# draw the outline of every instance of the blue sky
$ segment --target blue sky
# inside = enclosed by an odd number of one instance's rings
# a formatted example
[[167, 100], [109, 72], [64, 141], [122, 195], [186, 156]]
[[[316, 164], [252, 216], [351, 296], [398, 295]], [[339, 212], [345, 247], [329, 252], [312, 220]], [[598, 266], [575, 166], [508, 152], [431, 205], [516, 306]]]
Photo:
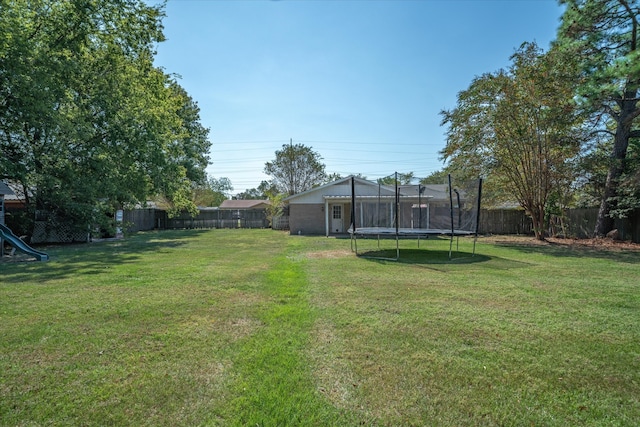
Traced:
[[163, 24], [166, 38], [157, 48], [156, 65], [180, 76], [178, 80], [200, 107], [202, 124], [210, 130], [212, 164], [207, 169], [209, 176], [230, 178], [236, 193], [255, 187], [270, 177], [263, 174], [264, 163], [275, 159], [275, 152], [291, 141], [308, 145], [319, 153], [328, 173], [337, 173], [343, 176], [359, 173], [372, 180], [397, 171], [423, 177], [444, 167], [438, 153], [445, 145], [445, 128], [440, 126], [440, 110], [455, 107], [457, 93], [467, 88], [475, 76], [508, 67], [511, 54], [525, 41], [535, 41], [546, 50], [555, 36], [563, 8], [554, 0], [385, 0], [168, 0]]

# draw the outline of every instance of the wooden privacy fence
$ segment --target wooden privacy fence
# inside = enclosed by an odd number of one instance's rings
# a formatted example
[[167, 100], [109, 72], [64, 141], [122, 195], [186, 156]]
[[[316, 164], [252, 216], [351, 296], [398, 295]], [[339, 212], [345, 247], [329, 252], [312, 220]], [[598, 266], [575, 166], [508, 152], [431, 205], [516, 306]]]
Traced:
[[[548, 236], [556, 236], [572, 238], [589, 238], [593, 236], [599, 208], [576, 208], [564, 210], [562, 215], [551, 215], [547, 232]], [[481, 209], [479, 233], [484, 234], [533, 234], [532, 221], [523, 210], [512, 209], [508, 210], [491, 210]], [[627, 219], [615, 219], [614, 226], [618, 231], [620, 240], [630, 240], [640, 244], [640, 209], [636, 209]]]
[[598, 208], [581, 208], [579, 209], [568, 209], [563, 212], [563, 215], [552, 215], [549, 222], [549, 235], [556, 236], [584, 238], [592, 237], [595, 227], [598, 212]]
[[[550, 220], [549, 229], [549, 234], [567, 237], [587, 238], [592, 237], [595, 228], [598, 212], [598, 208], [579, 208], [575, 209], [568, 209], [564, 211], [562, 216], [553, 215]], [[614, 220], [614, 227], [618, 232], [618, 238], [621, 240], [630, 240], [640, 244], [640, 209], [635, 209], [627, 218]]]
[[170, 218], [166, 211], [157, 209], [145, 209], [127, 210], [124, 214], [124, 221], [126, 229], [131, 232], [158, 229], [196, 229], [219, 228], [266, 228], [270, 226], [264, 210], [231, 210], [205, 209], [200, 210], [198, 215], [194, 217], [186, 214]]
[[[173, 218], [168, 218], [166, 211], [155, 209], [136, 209], [124, 211], [124, 220], [126, 229], [131, 232], [156, 229], [230, 228], [266, 228], [271, 227], [278, 230], [287, 230], [289, 226], [289, 216], [274, 217], [273, 224], [269, 223], [264, 210], [234, 210], [202, 209], [196, 217], [186, 215]], [[533, 234], [531, 219], [527, 216], [523, 210], [515, 209], [497, 209], [493, 210], [481, 209], [479, 230], [480, 234]], [[562, 216], [552, 216], [550, 220], [548, 235], [581, 238], [592, 237], [598, 211], [597, 207], [584, 209], [566, 209]], [[615, 226], [618, 230], [621, 239], [640, 242], [640, 209], [636, 209], [627, 219], [615, 221]]]
[[146, 208], [142, 209], [126, 210], [125, 209], [123, 217], [124, 226], [129, 232], [133, 232], [149, 230], [156, 228], [156, 209], [152, 208]]
[[272, 223], [272, 228], [275, 230], [289, 230], [289, 216], [277, 216], [279, 217], [274, 217]]
[[531, 234], [533, 231], [531, 219], [521, 210], [511, 209], [489, 210], [485, 209], [481, 209], [480, 217], [479, 232], [482, 234]]

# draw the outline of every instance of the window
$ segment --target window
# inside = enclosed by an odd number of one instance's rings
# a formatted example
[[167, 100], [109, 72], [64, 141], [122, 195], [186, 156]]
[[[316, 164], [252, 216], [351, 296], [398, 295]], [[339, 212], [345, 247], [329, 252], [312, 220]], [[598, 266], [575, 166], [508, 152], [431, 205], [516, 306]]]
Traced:
[[342, 206], [340, 205], [334, 205], [333, 208], [333, 219], [341, 219], [342, 217]]

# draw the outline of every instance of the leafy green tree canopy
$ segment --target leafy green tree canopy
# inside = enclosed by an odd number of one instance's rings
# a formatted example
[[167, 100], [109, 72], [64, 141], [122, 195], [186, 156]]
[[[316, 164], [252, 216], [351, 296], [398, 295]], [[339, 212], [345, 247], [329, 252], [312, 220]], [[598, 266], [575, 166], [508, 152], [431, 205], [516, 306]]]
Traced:
[[233, 188], [231, 181], [228, 178], [224, 177], [218, 179], [214, 177], [210, 177], [205, 184], [196, 185], [193, 191], [193, 198], [194, 202], [197, 206], [210, 207], [217, 207], [225, 200], [229, 199]]
[[203, 181], [209, 147], [208, 132], [200, 123], [198, 106], [170, 75], [153, 66], [154, 48], [163, 39], [162, 28], [163, 6], [150, 6], [140, 0], [103, 1], [99, 0], [3, 0], [0, 4], [0, 159], [0, 178], [22, 185], [30, 209], [46, 211], [83, 229], [104, 217], [102, 211], [145, 201], [157, 195], [167, 196], [174, 210], [193, 209], [191, 194], [193, 183]]
[[249, 189], [244, 192], [238, 193], [234, 198], [241, 200], [265, 200], [270, 199], [274, 196], [278, 194], [278, 190], [272, 182], [268, 181], [262, 181], [258, 187], [256, 188]]
[[424, 178], [420, 179], [420, 184], [444, 184], [448, 182], [449, 173], [445, 168], [444, 170], [432, 172], [431, 174]]
[[566, 163], [577, 155], [581, 142], [578, 130], [580, 120], [575, 112], [573, 100], [573, 86], [571, 58], [556, 50], [544, 53], [533, 43], [524, 43], [512, 57], [512, 64], [508, 71], [502, 70], [476, 78], [468, 89], [459, 94], [456, 108], [450, 111], [442, 111], [443, 125], [448, 125], [446, 146], [441, 153], [444, 160], [449, 160], [449, 167], [469, 177], [491, 176], [492, 193], [510, 194], [532, 217], [537, 239], [544, 239], [545, 210], [549, 196], [558, 187], [568, 188], [572, 179]]
[[307, 190], [318, 184], [325, 182], [326, 177], [325, 166], [321, 161], [322, 159], [320, 155], [310, 147], [300, 144], [284, 144], [281, 150], [276, 151], [274, 160], [265, 164], [264, 172], [273, 178], [273, 183], [280, 192], [289, 195], [296, 194]]
[[[628, 185], [634, 185], [636, 173], [634, 168], [637, 163], [627, 161], [630, 140], [640, 138], [637, 119], [640, 115], [640, 52], [638, 48], [640, 5], [640, 0], [562, 0], [566, 7], [558, 37], [557, 46], [579, 59], [579, 68], [581, 75], [578, 99], [585, 110], [591, 113], [593, 122], [600, 132], [609, 133], [612, 140], [608, 169], [595, 230], [595, 235], [604, 235], [613, 228], [613, 216], [626, 211], [628, 207], [635, 207], [632, 201], [640, 198], [626, 198], [619, 190], [628, 191]], [[607, 119], [613, 120], [616, 126], [609, 128]], [[640, 188], [635, 189], [640, 197]]]
[[406, 173], [402, 173], [392, 174], [377, 180], [378, 183], [384, 185], [395, 185], [396, 181], [396, 175], [397, 177], [398, 184], [403, 185], [411, 184], [411, 182], [414, 178], [414, 172], [410, 172]]

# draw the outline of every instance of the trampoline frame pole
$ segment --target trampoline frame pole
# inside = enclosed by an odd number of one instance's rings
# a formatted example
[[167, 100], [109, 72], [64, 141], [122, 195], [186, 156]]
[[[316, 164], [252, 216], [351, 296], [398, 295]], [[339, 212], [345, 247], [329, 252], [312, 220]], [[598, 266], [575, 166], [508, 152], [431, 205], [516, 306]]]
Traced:
[[398, 174], [399, 173], [395, 172], [395, 223], [396, 245], [396, 260], [399, 259], [399, 203], [400, 197], [399, 199], [398, 184]]
[[[416, 228], [421, 229], [422, 227], [422, 217], [421, 196], [422, 192], [421, 189], [421, 185], [419, 182], [418, 187], [418, 227]], [[418, 236], [417, 243], [417, 247], [420, 248], [420, 236]]]
[[[350, 227], [352, 232], [351, 235], [351, 250], [354, 251], [354, 239], [357, 239], [356, 235], [356, 230], [355, 207], [355, 179], [352, 175], [351, 180], [351, 225]], [[355, 251], [357, 255], [357, 240], [355, 242]]]
[[[459, 231], [461, 228], [461, 220], [462, 210], [460, 200], [460, 194], [458, 190], [457, 189], [453, 189], [453, 190], [456, 194], [457, 205], [458, 213], [458, 225], [457, 227]], [[456, 239], [456, 251], [459, 252], [459, 237], [457, 234]]]
[[479, 178], [478, 189], [478, 197], [477, 204], [476, 221], [475, 234], [474, 239], [472, 256], [475, 256], [476, 243], [477, 241], [479, 229], [480, 219], [480, 215], [482, 192], [482, 178]]
[[451, 180], [451, 176], [449, 173], [448, 178], [449, 195], [450, 205], [450, 210], [451, 230], [450, 241], [449, 260], [451, 260], [452, 256], [452, 250], [454, 231], [454, 224], [453, 203], [452, 191]]

